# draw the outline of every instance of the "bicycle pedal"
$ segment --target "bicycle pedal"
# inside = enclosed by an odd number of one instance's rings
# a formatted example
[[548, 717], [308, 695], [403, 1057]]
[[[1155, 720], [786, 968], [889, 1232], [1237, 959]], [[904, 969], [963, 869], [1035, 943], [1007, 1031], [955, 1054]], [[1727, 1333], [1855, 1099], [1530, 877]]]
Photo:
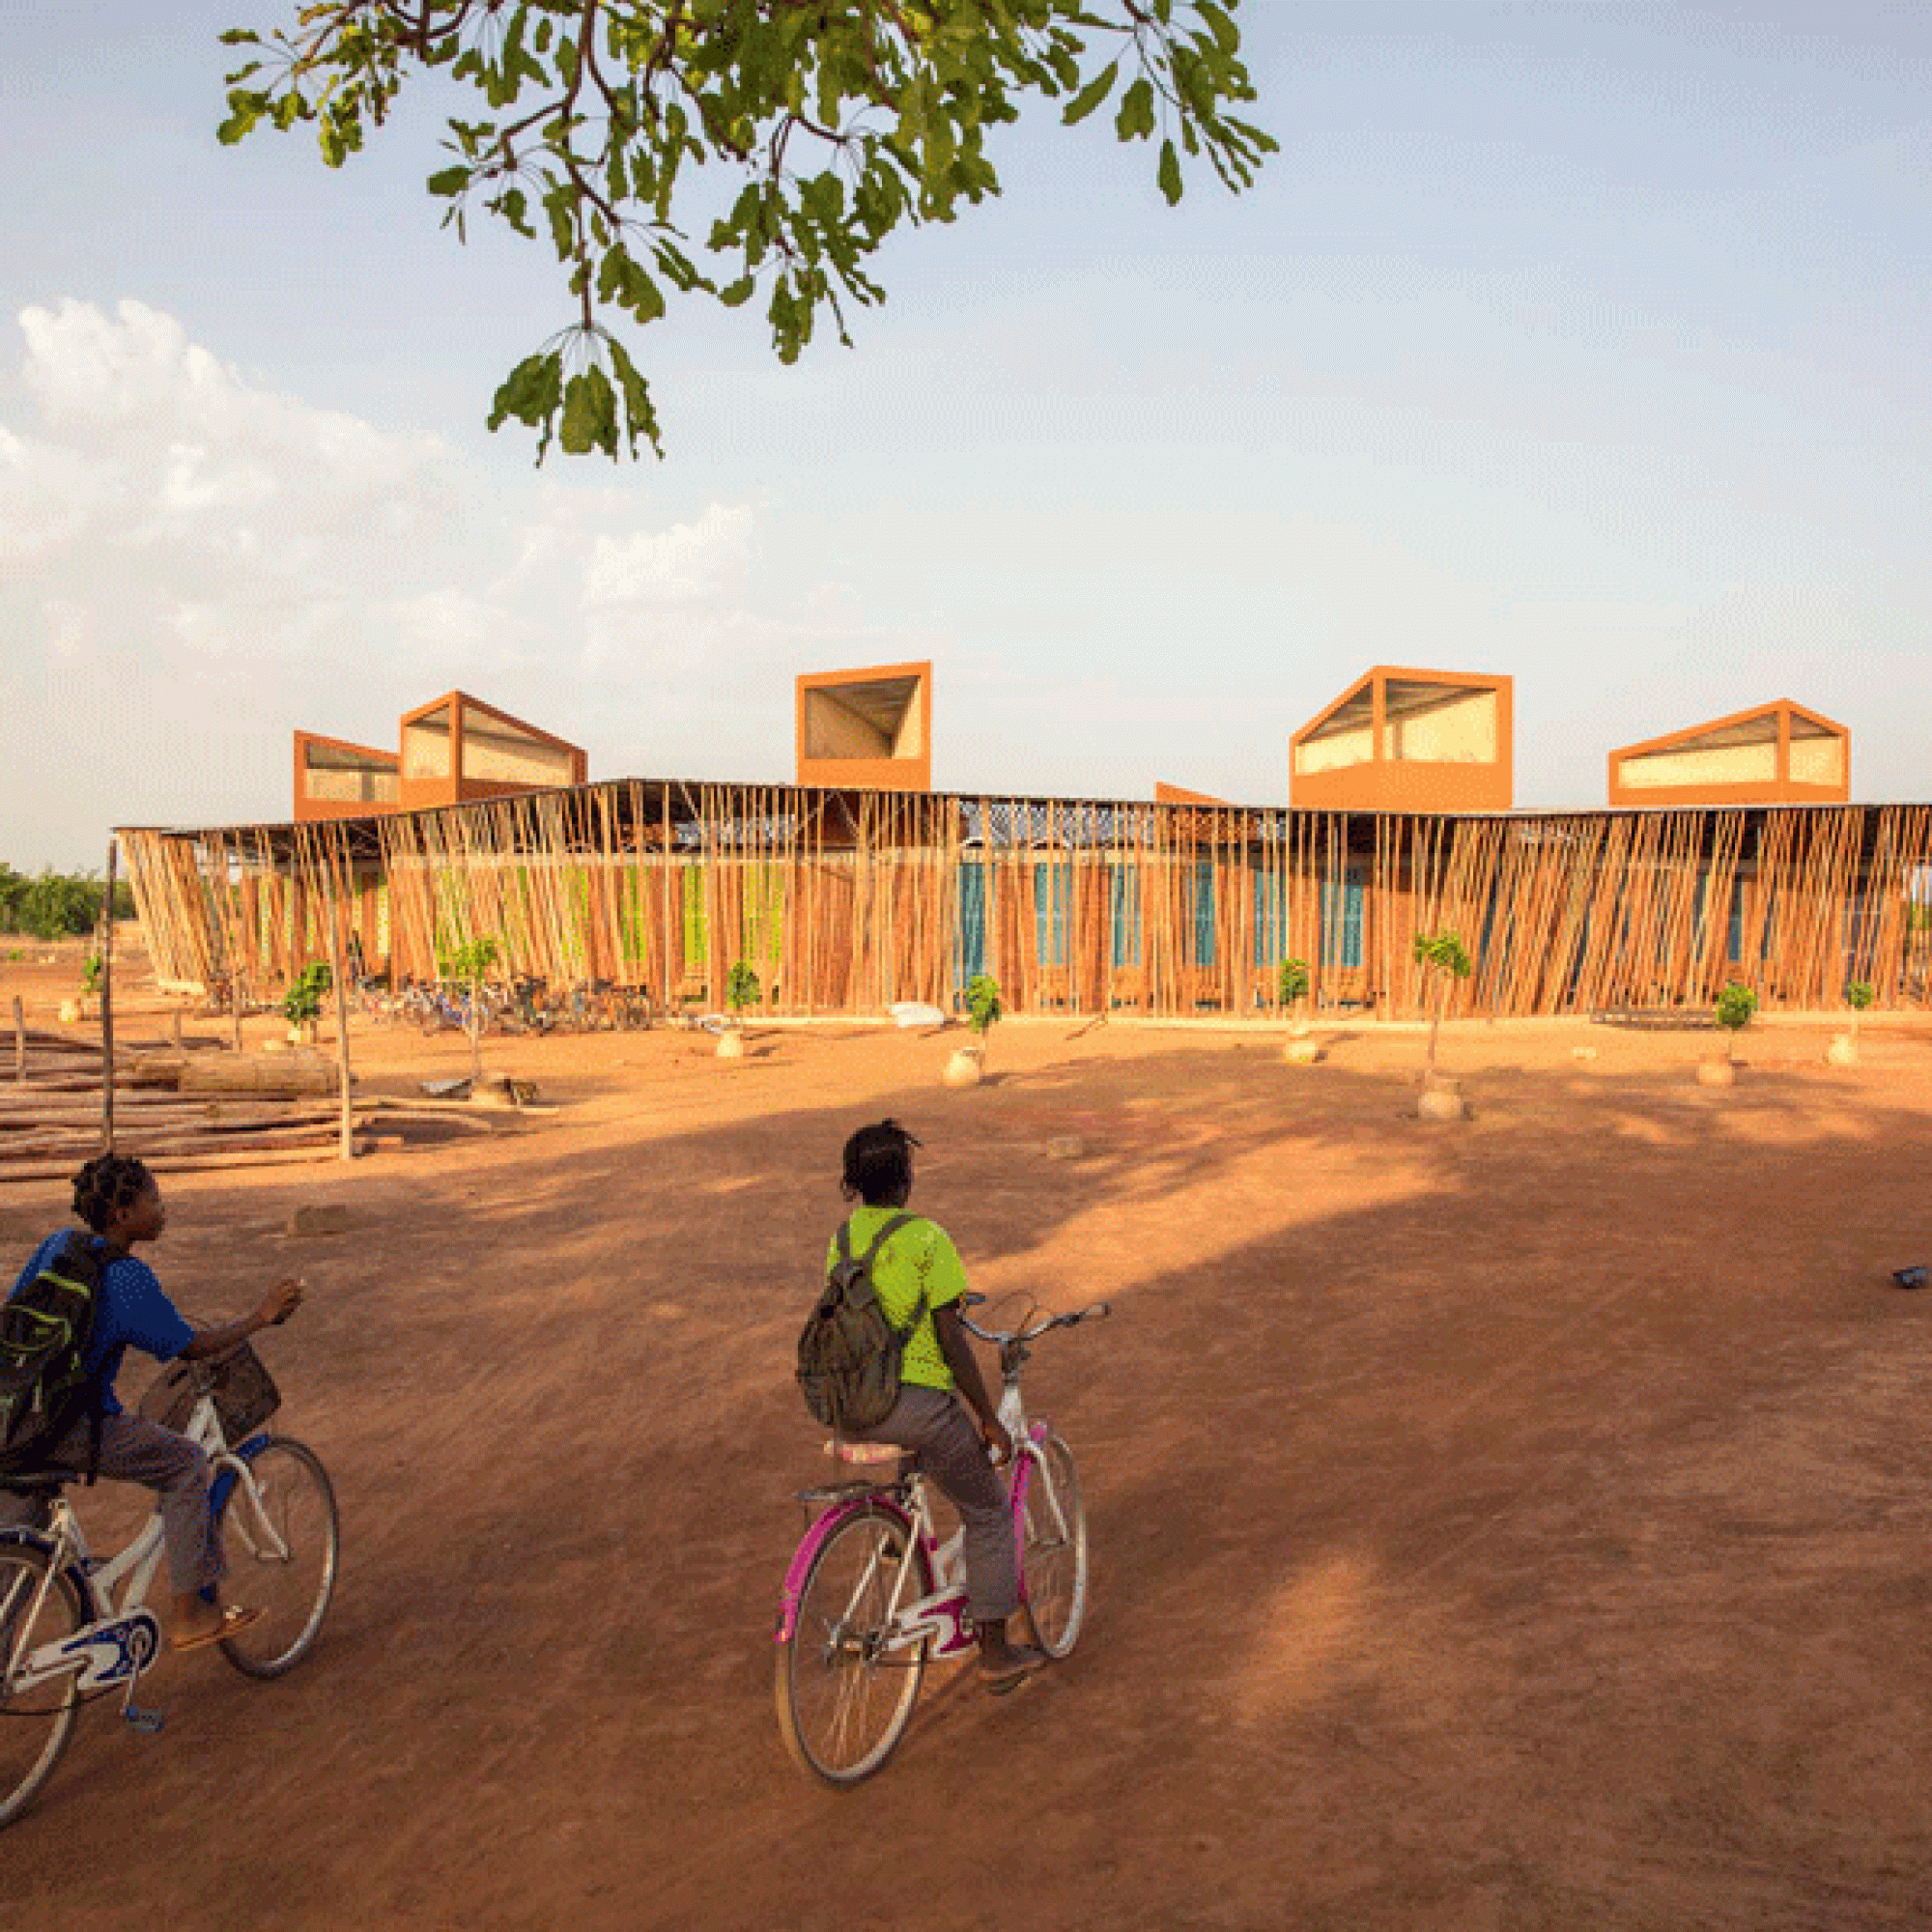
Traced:
[[123, 1712], [123, 1721], [128, 1728], [141, 1735], [152, 1736], [158, 1734], [165, 1727], [166, 1712], [160, 1709], [130, 1706]]

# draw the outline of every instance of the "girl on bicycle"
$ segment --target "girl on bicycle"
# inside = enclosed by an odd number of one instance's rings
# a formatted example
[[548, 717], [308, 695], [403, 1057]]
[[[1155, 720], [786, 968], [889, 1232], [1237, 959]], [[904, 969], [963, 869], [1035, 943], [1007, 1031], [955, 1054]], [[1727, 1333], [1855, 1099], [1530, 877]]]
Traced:
[[[236, 1634], [260, 1619], [260, 1610], [221, 1605], [217, 1588], [225, 1567], [209, 1508], [210, 1463], [199, 1445], [153, 1421], [122, 1410], [114, 1387], [126, 1350], [131, 1346], [162, 1362], [217, 1356], [296, 1312], [304, 1293], [298, 1282], [285, 1279], [247, 1318], [220, 1328], [196, 1330], [176, 1311], [150, 1266], [131, 1253], [135, 1245], [159, 1238], [167, 1220], [158, 1186], [142, 1161], [106, 1155], [86, 1164], [74, 1179], [73, 1211], [92, 1233], [91, 1246], [105, 1264], [85, 1364], [98, 1391], [101, 1414], [98, 1469], [103, 1477], [145, 1485], [157, 1492], [174, 1594], [170, 1642], [173, 1651], [191, 1650]], [[92, 1422], [84, 1418], [45, 1458], [48, 1468], [85, 1469], [88, 1464]], [[17, 1293], [56, 1258], [69, 1235], [65, 1230], [50, 1236], [35, 1253], [12, 1293]], [[15, 1499], [0, 1496], [0, 1513]]]
[[[1041, 1650], [1012, 1642], [1008, 1625], [1019, 1604], [1009, 1499], [998, 1467], [1009, 1462], [1014, 1448], [987, 1390], [956, 1306], [968, 1284], [952, 1239], [935, 1222], [918, 1217], [890, 1236], [872, 1262], [872, 1282], [884, 1312], [901, 1329], [924, 1301], [924, 1311], [903, 1347], [898, 1402], [884, 1421], [860, 1436], [915, 1452], [919, 1469], [939, 1487], [962, 1519], [969, 1612], [977, 1629], [980, 1677], [992, 1690], [1006, 1690], [1049, 1661]], [[848, 1222], [849, 1252], [863, 1256], [888, 1222], [904, 1209], [913, 1186], [912, 1149], [921, 1144], [890, 1118], [854, 1133], [844, 1146], [842, 1194], [859, 1204]], [[836, 1235], [827, 1258], [828, 1270], [838, 1255]]]

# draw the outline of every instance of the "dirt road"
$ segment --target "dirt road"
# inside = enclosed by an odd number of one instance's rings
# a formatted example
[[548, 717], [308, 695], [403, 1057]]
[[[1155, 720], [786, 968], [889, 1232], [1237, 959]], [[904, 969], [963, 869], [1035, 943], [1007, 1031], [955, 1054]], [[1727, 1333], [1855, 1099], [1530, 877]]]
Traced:
[[[567, 1107], [534, 1134], [331, 1167], [177, 1179], [156, 1266], [190, 1312], [225, 1315], [291, 1268], [312, 1285], [300, 1321], [264, 1345], [290, 1399], [281, 1422], [323, 1451], [342, 1492], [347, 1568], [325, 1642], [289, 1681], [256, 1687], [206, 1657], [164, 1666], [165, 1732], [140, 1740], [97, 1709], [37, 1810], [0, 1841], [0, 1925], [446, 1928], [1865, 1928], [1922, 1924], [1932, 1885], [1927, 1401], [1932, 1298], [1897, 1293], [1886, 1271], [1931, 1255], [1932, 1037], [1875, 1033], [1855, 1072], [1817, 1065], [1824, 1035], [1768, 1031], [1731, 1094], [1690, 1084], [1699, 1042], [1565, 1028], [1456, 1030], [1444, 1041], [1478, 1118], [1447, 1131], [1412, 1120], [1417, 1037], [1344, 1038], [1321, 1067], [1289, 1068], [1261, 1038], [1009, 1025], [993, 1038], [994, 1082], [960, 1095], [937, 1084], [947, 1042], [867, 1032], [764, 1035], [735, 1069], [668, 1034], [515, 1044], [506, 1057]], [[781, 1755], [771, 1706], [771, 1614], [816, 1442], [789, 1385], [790, 1349], [831, 1225], [843, 1134], [890, 1112], [925, 1139], [915, 1204], [945, 1221], [985, 1291], [1115, 1304], [1115, 1320], [1042, 1348], [1029, 1388], [1081, 1452], [1095, 1555], [1094, 1612], [1076, 1656], [1008, 1700], [935, 1672], [901, 1755], [855, 1795], [814, 1789]], [[373, 1081], [458, 1070], [465, 1047], [369, 1029], [355, 1039]], [[0, 1203], [11, 1250], [59, 1220], [60, 1191], [10, 1189]], [[344, 1202], [353, 1232], [300, 1242], [283, 1232], [296, 1204]]]

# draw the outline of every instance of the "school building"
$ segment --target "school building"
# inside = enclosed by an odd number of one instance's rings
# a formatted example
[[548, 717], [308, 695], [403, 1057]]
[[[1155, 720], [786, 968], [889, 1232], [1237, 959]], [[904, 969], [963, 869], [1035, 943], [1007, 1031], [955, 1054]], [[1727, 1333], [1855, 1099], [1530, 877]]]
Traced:
[[868, 1013], [904, 999], [951, 1007], [971, 974], [991, 973], [1012, 1012], [1249, 1016], [1271, 1012], [1282, 961], [1307, 962], [1319, 1009], [1396, 1017], [1419, 1013], [1425, 992], [1411, 954], [1417, 933], [1456, 930], [1476, 960], [1462, 1009], [1499, 1016], [1706, 1006], [1735, 978], [1774, 1009], [1837, 1007], [1848, 980], [1869, 981], [1881, 1006], [1924, 1005], [1932, 960], [1932, 807], [1861, 805], [1798, 788], [1848, 784], [1849, 736], [1822, 715], [1783, 700], [1610, 753], [1611, 806], [1565, 811], [1513, 810], [1513, 690], [1508, 677], [1377, 667], [1293, 734], [1288, 805], [1240, 806], [1162, 781], [1153, 801], [999, 796], [931, 789], [932, 666], [808, 674], [796, 683], [798, 783], [762, 786], [645, 778], [586, 781], [581, 749], [457, 692], [405, 716], [393, 769], [387, 756], [298, 734], [298, 813], [285, 823], [121, 834], [158, 975], [184, 986], [236, 975], [271, 988], [339, 945], [392, 980], [436, 978], [439, 957], [472, 935], [496, 937], [508, 974], [641, 987], [664, 1006], [720, 1007], [731, 964], [752, 963], [775, 1013]]

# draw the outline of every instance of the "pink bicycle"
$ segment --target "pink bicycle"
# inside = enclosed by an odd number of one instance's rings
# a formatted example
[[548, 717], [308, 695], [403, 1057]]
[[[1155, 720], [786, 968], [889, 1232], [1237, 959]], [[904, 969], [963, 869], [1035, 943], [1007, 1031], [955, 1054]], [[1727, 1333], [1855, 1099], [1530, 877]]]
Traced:
[[[792, 1558], [784, 1582], [777, 1626], [776, 1704], [783, 1744], [798, 1765], [836, 1786], [854, 1785], [882, 1768], [904, 1734], [929, 1658], [953, 1658], [974, 1649], [963, 1573], [963, 1531], [940, 1543], [924, 1480], [899, 1452], [853, 1446], [852, 1461], [886, 1458], [898, 1463], [892, 1479], [845, 1481], [804, 1491], [800, 1500], [820, 1507]], [[1058, 1660], [1072, 1651], [1084, 1620], [1089, 1588], [1086, 1521], [1072, 1452], [1045, 1422], [1029, 1424], [1020, 1393], [1020, 1371], [1040, 1335], [1108, 1314], [1104, 1301], [1075, 1313], [1024, 1321], [1016, 1333], [991, 1332], [961, 1317], [970, 1332], [999, 1348], [1003, 1386], [999, 1413], [1015, 1445], [1009, 1491], [1023, 1605], [1039, 1647]], [[970, 1294], [962, 1309], [984, 1300]]]

